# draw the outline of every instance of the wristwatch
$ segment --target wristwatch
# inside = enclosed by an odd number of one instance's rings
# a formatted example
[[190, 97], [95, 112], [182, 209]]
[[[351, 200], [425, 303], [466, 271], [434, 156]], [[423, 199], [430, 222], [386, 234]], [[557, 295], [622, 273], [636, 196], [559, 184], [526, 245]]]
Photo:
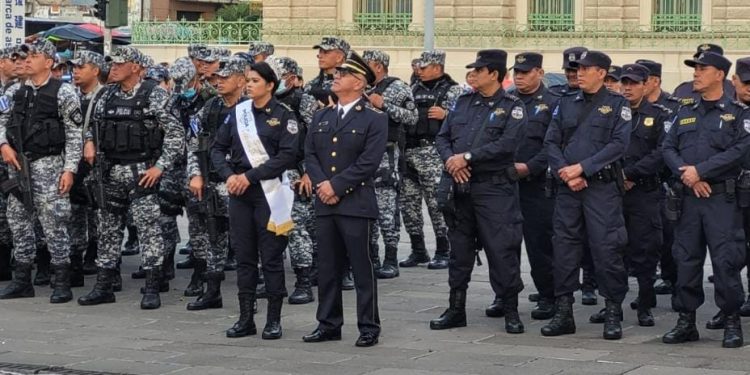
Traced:
[[470, 162], [472, 157], [472, 154], [469, 152], [467, 152], [463, 154], [463, 157], [465, 161]]

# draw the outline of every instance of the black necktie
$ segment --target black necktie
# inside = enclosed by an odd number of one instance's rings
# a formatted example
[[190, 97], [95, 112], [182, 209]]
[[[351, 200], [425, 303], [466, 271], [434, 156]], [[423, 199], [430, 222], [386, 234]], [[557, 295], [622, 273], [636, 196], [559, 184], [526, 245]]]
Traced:
[[343, 120], [344, 116], [345, 116], [345, 112], [343, 108], [340, 108], [339, 111], [339, 120]]

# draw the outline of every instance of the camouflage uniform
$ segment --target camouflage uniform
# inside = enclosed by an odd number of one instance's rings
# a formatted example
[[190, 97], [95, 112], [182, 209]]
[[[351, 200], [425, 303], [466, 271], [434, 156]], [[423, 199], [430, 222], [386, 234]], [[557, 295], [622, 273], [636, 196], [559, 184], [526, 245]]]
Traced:
[[268, 42], [262, 41], [255, 41], [249, 43], [248, 49], [248, 53], [253, 59], [259, 55], [263, 55], [267, 58], [269, 56], [273, 55], [275, 51], [274, 45]]
[[[30, 270], [36, 256], [36, 238], [34, 234], [34, 224], [37, 219], [42, 226], [57, 279], [51, 302], [68, 302], [71, 298], [69, 277], [70, 249], [69, 234], [67, 228], [70, 219], [71, 209], [68, 194], [60, 194], [58, 189], [60, 176], [64, 172], [76, 173], [82, 150], [81, 128], [82, 118], [78, 96], [71, 85], [50, 78], [37, 88], [29, 79], [23, 85], [15, 84], [8, 89], [4, 98], [12, 103], [23, 95], [29, 98], [27, 103], [14, 103], [9, 106], [11, 110], [0, 115], [0, 144], [8, 143], [10, 138], [14, 138], [13, 147], [17, 150], [21, 141], [29, 161], [33, 207], [27, 207], [13, 194], [8, 199], [8, 219], [15, 246], [16, 270], [18, 285], [22, 288], [30, 288], [33, 297], [33, 287], [25, 282], [30, 280]], [[21, 133], [25, 139], [28, 121], [47, 121], [55, 116], [64, 134], [53, 135], [54, 130], [51, 125], [46, 132], [34, 133], [35, 137], [27, 141], [18, 139], [18, 132], [8, 128], [14, 126], [22, 126]], [[27, 53], [40, 53], [54, 58], [56, 48], [48, 41], [42, 39], [20, 47]], [[45, 113], [47, 106], [57, 104], [53, 115]], [[18, 172], [11, 167], [9, 173], [11, 178], [18, 177]], [[2, 296], [13, 295], [11, 284]], [[60, 140], [61, 135], [65, 140], [61, 143], [54, 143]], [[47, 100], [56, 100], [55, 104], [48, 103]], [[28, 296], [15, 294], [15, 297]]]
[[[331, 88], [334, 78], [332, 74], [327, 74], [321, 71], [317, 77], [305, 84], [304, 88], [304, 92], [312, 96], [324, 105], [328, 105], [330, 96], [335, 103], [337, 100], [335, 94], [331, 92]], [[343, 52], [345, 56], [349, 54], [350, 48], [351, 50], [349, 43], [342, 39], [337, 37], [323, 37], [321, 42], [312, 48], [324, 50], [339, 50]]]
[[[379, 211], [378, 221], [373, 221], [373, 228], [371, 232], [371, 248], [374, 252], [374, 257], [378, 256], [378, 245], [379, 231], [382, 231], [386, 252], [383, 266], [388, 268], [386, 273], [384, 269], [377, 273], [379, 277], [386, 278], [398, 276], [397, 263], [397, 249], [400, 236], [400, 227], [398, 205], [398, 189], [401, 178], [401, 165], [400, 158], [405, 142], [405, 127], [415, 125], [418, 119], [418, 114], [410, 87], [404, 81], [386, 76], [377, 82], [368, 94], [378, 94], [382, 96], [384, 103], [382, 110], [388, 114], [388, 144], [375, 177], [375, 189]], [[387, 68], [389, 64], [389, 55], [379, 50], [365, 50], [362, 58], [367, 62], [376, 62]]]
[[[99, 148], [104, 154], [104, 164], [108, 167], [103, 173], [107, 207], [99, 210], [99, 245], [97, 262], [100, 272], [94, 291], [79, 300], [80, 305], [114, 302], [114, 297], [111, 293], [111, 271], [117, 266], [123, 235], [122, 230], [127, 212], [132, 213], [134, 223], [137, 228], [142, 258], [142, 267], [147, 272], [146, 288], [141, 308], [157, 308], [161, 305], [158, 296], [161, 275], [160, 271], [165, 251], [163, 233], [160, 223], [161, 212], [156, 187], [144, 188], [138, 185], [140, 179], [152, 165], [164, 171], [172, 167], [184, 150], [184, 136], [177, 120], [166, 110], [169, 94], [153, 82], [141, 81], [131, 91], [123, 92], [120, 85], [112, 85], [97, 103], [94, 112], [94, 123], [99, 133]], [[116, 64], [130, 62], [144, 65], [143, 54], [133, 47], [120, 47], [106, 60]], [[117, 130], [125, 125], [131, 127], [142, 125], [142, 139], [136, 140], [131, 137], [124, 141]], [[120, 150], [122, 141], [127, 142], [126, 153], [137, 154], [127, 158]], [[159, 133], [163, 133], [163, 142], [158, 146], [152, 141]], [[87, 139], [93, 139], [93, 134], [87, 134]]]
[[[416, 125], [407, 126], [406, 149], [406, 168], [403, 175], [404, 179], [400, 193], [400, 206], [406, 231], [410, 235], [412, 244], [412, 254], [407, 260], [400, 262], [401, 266], [414, 266], [418, 263], [423, 263], [429, 260], [424, 241], [422, 209], [422, 199], [426, 203], [435, 234], [438, 248], [436, 252], [440, 261], [447, 259], [448, 251], [447, 228], [443, 215], [438, 209], [436, 197], [436, 189], [444, 169], [434, 144], [435, 132], [427, 129], [435, 123], [439, 129], [440, 120], [428, 120], [427, 112], [431, 106], [438, 106], [446, 110], [451, 109], [462, 92], [461, 87], [446, 74], [436, 80], [436, 85], [431, 88], [420, 80], [412, 86], [413, 96], [419, 112], [419, 119]], [[445, 65], [445, 52], [436, 50], [424, 52], [420, 61], [421, 66], [433, 64]]]
[[[7, 196], [4, 194], [0, 194], [0, 281], [11, 280], [10, 264], [12, 249], [12, 236], [6, 215], [7, 209]], [[0, 95], [5, 95], [6, 90], [11, 86], [16, 83], [16, 79], [1, 81], [0, 90]], [[14, 48], [10, 47], [8, 48], [0, 49], [0, 59], [10, 59]], [[5, 163], [0, 163], [0, 176], [7, 176], [8, 168]]]

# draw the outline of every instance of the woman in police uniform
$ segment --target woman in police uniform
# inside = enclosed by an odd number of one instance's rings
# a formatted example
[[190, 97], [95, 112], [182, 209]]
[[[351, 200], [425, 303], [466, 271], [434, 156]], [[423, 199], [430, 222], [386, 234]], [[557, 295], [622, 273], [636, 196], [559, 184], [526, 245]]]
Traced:
[[[272, 211], [260, 181], [279, 181], [284, 171], [294, 166], [298, 150], [298, 126], [293, 111], [272, 97], [279, 83], [278, 76], [268, 64], [263, 62], [253, 65], [244, 72], [247, 83], [247, 93], [253, 102], [247, 103], [240, 99], [218, 130], [216, 139], [211, 151], [212, 163], [225, 181], [229, 196], [230, 243], [238, 259], [237, 281], [241, 315], [238, 322], [226, 332], [227, 337], [240, 337], [256, 334], [253, 312], [258, 273], [258, 262], [260, 258], [265, 279], [268, 296], [267, 322], [262, 335], [262, 339], [279, 339], [282, 334], [280, 319], [282, 299], [285, 294], [282, 253], [287, 244], [285, 229], [268, 224]], [[232, 66], [233, 58], [225, 68], [216, 73], [221, 77], [220, 85], [234, 76], [238, 69]], [[254, 138], [262, 143], [262, 148], [254, 147], [248, 138]], [[263, 154], [258, 163], [257, 153]]]

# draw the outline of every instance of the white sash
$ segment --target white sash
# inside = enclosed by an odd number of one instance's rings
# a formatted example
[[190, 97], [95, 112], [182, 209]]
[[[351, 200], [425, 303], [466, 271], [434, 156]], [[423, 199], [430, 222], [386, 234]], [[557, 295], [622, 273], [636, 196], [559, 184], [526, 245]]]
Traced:
[[[294, 197], [294, 192], [291, 188], [288, 178], [284, 172], [281, 182], [276, 178], [269, 180], [262, 180], [261, 185], [271, 212], [267, 229], [277, 235], [286, 235], [293, 227], [291, 214]], [[236, 105], [236, 124], [238, 132], [245, 154], [253, 167], [257, 167], [270, 159], [258, 135], [253, 112], [253, 100], [248, 100]]]

